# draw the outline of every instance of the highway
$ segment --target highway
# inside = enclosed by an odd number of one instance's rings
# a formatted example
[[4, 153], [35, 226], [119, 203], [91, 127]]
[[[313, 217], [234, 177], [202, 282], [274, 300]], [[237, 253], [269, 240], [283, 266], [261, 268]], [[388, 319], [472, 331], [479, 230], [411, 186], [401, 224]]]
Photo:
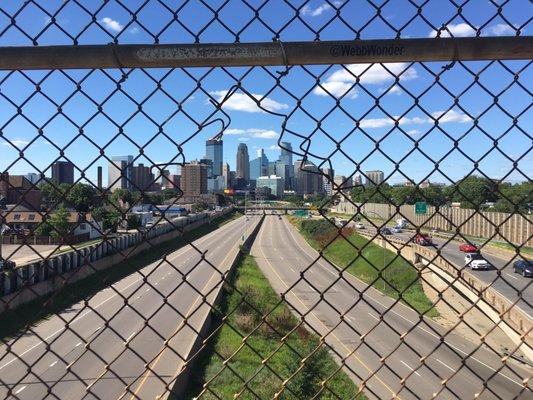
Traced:
[[[464, 253], [459, 251], [459, 242], [453, 240], [449, 240], [437, 237], [433, 237], [434, 249], [440, 249], [443, 258], [454, 265], [464, 270], [468, 270], [479, 279], [486, 284], [490, 284], [492, 288], [500, 293], [512, 303], [518, 300], [517, 305], [532, 316], [533, 298], [533, 279], [519, 275], [514, 273], [512, 265], [516, 258], [510, 259], [503, 254], [501, 256], [497, 256], [486, 254], [481, 248], [481, 253], [486, 260], [491, 264], [493, 268], [489, 270], [472, 270], [464, 265]], [[400, 233], [395, 233], [392, 235], [385, 235], [385, 237], [395, 237], [409, 242], [413, 240], [416, 234], [413, 231], [405, 230]], [[375, 228], [367, 224], [365, 229], [361, 230], [355, 230], [362, 233], [375, 234], [376, 230]], [[354, 226], [354, 222], [349, 225]]]
[[[252, 216], [247, 223], [242, 216], [194, 242], [195, 248], [187, 246], [170, 254], [164, 259], [147, 266], [138, 273], [134, 273], [96, 294], [85, 304], [81, 302], [48, 319], [38, 323], [31, 332], [0, 346], [0, 398], [39, 399], [153, 399], [165, 392], [167, 385], [174, 381], [175, 375], [184, 361], [180, 356], [187, 354], [199, 326], [210, 307], [201, 299], [204, 294], [210, 302], [221, 283], [221, 273], [227, 271], [241, 242], [245, 227], [250, 231], [260, 218]], [[204, 261], [200, 253], [206, 254]], [[8, 397], [8, 387], [12, 393]]]
[[286, 300], [298, 316], [303, 315], [310, 329], [325, 337], [326, 341], [345, 362], [344, 370], [360, 385], [364, 382], [365, 392], [372, 399], [469, 399], [473, 398], [490, 399], [531, 399], [531, 372], [510, 362], [503, 364], [499, 356], [485, 346], [478, 347], [480, 343], [472, 343], [426, 318], [422, 318], [414, 311], [375, 290], [346, 272], [341, 279], [339, 270], [323, 259], [318, 259], [318, 253], [314, 251], [285, 218], [280, 219], [276, 216], [267, 216], [253, 245], [252, 252], [262, 270], [278, 293], [284, 293]]

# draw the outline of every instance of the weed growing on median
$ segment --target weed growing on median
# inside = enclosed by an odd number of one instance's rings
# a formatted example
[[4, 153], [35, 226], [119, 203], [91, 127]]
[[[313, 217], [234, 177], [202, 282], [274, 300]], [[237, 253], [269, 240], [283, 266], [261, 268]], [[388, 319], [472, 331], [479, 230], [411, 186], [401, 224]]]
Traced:
[[[303, 220], [292, 217], [288, 220], [297, 227], [309, 244], [317, 250], [324, 249], [323, 253], [325, 258], [341, 268], [348, 266], [347, 271], [389, 296], [395, 298], [401, 297], [404, 302], [419, 313], [432, 317], [438, 316], [438, 312], [424, 292], [416, 268], [406, 260], [392, 252], [377, 245], [360, 235], [351, 231], [342, 231], [347, 239], [340, 237], [324, 248], [327, 243], [338, 234], [338, 230], [325, 220], [318, 221], [314, 220]], [[330, 239], [325, 242], [324, 237]]]
[[[252, 256], [244, 256], [238, 266], [234, 283], [237, 290], [227, 285], [219, 311], [214, 316], [215, 338], [209, 342], [192, 375], [186, 399], [196, 398], [204, 400], [233, 398], [235, 394], [240, 393], [243, 399], [272, 398], [281, 391], [280, 399], [365, 399], [364, 395], [358, 393], [357, 387], [337, 365], [317, 336], [307, 331], [271, 287], [254, 260]], [[285, 387], [282, 382], [294, 374]], [[305, 363], [300, 363], [304, 357], [308, 357]]]

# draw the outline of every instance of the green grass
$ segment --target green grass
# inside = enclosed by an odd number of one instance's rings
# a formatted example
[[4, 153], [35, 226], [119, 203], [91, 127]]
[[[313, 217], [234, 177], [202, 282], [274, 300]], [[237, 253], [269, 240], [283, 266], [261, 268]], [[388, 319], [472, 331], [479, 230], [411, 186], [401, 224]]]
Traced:
[[[435, 317], [439, 315], [433, 304], [424, 292], [418, 274], [418, 270], [410, 263], [393, 252], [371, 242], [363, 236], [353, 233], [347, 239], [339, 238], [326, 247], [323, 253], [325, 257], [339, 267], [344, 268], [348, 266], [347, 271], [390, 297], [397, 299], [401, 296], [403, 302], [419, 313], [431, 317]], [[302, 228], [302, 222], [294, 218], [289, 218], [312, 247], [318, 250], [322, 247], [316, 239]]]
[[203, 225], [187, 233], [182, 237], [169, 240], [137, 254], [130, 259], [121, 262], [105, 270], [99, 271], [79, 281], [74, 282], [55, 292], [23, 304], [16, 308], [0, 314], [0, 338], [4, 339], [15, 336], [26, 331], [28, 327], [85, 299], [89, 299], [94, 294], [155, 261], [159, 260], [164, 256], [213, 231], [232, 220], [243, 215], [239, 213], [233, 212], [213, 221], [208, 225]]
[[[196, 365], [185, 398], [190, 399], [196, 398], [204, 400], [219, 399], [233, 399], [235, 394], [242, 392], [240, 399], [270, 399], [281, 390], [283, 381], [291, 377], [279, 399], [311, 399], [320, 392], [320, 382], [326, 380], [323, 391], [315, 398], [324, 399], [366, 399], [362, 393], [358, 394], [357, 387], [339, 367], [325, 347], [320, 345], [319, 338], [305, 329], [273, 290], [250, 255], [241, 258], [233, 285], [225, 285], [224, 295], [218, 311], [214, 313], [213, 327], [216, 333]], [[313, 353], [299, 371], [300, 361]], [[228, 315], [223, 324], [220, 316]], [[247, 337], [244, 347], [240, 348], [243, 344], [243, 337]], [[286, 342], [280, 340], [287, 334]], [[207, 382], [207, 390], [203, 391], [203, 387]], [[266, 315], [266, 324], [261, 318]], [[250, 380], [246, 385], [243, 381]], [[249, 304], [244, 302], [243, 296]]]

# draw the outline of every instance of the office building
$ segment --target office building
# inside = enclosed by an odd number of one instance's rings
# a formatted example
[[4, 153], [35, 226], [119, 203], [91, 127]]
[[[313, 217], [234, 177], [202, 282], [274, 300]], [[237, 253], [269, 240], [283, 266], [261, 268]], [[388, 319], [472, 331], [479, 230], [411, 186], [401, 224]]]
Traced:
[[210, 139], [206, 141], [206, 157], [204, 158], [211, 160], [212, 164], [212, 176], [216, 177], [222, 175], [223, 153], [223, 141], [220, 139]]
[[292, 165], [288, 165], [283, 162], [284, 161], [278, 160], [275, 165], [275, 175], [280, 177], [283, 178], [286, 190], [290, 190], [291, 188], [291, 183], [293, 173], [292, 175], [291, 173], [292, 169]]
[[307, 195], [312, 195], [323, 194], [323, 177], [318, 167], [313, 163], [309, 161], [299, 160], [295, 162], [294, 169], [294, 189], [297, 194], [306, 196]]
[[230, 167], [228, 163], [224, 163], [222, 169], [222, 174], [224, 185], [224, 189], [226, 189], [232, 187], [232, 177]]
[[214, 176], [213, 171], [213, 162], [211, 159], [207, 158], [204, 158], [199, 160], [200, 163], [206, 165], [207, 172], [207, 176], [208, 178], [212, 178]]
[[151, 168], [146, 166], [142, 163], [138, 164], [140, 165], [132, 167], [132, 190], [136, 190], [141, 191], [149, 190], [153, 182], [154, 184], [154, 176], [151, 172]]
[[324, 175], [323, 176], [323, 187], [324, 191], [327, 196], [331, 196], [333, 193], [334, 170], [329, 168], [323, 168], [322, 171]]
[[263, 176], [259, 177], [256, 181], [256, 192], [257, 194], [257, 189], [266, 187], [270, 189], [270, 194], [277, 197], [281, 198], [283, 196], [285, 185], [284, 179], [278, 176], [273, 175], [269, 176]]
[[268, 163], [269, 163], [268, 159], [264, 153], [264, 149], [260, 148], [257, 152], [257, 158], [251, 161], [250, 162], [250, 180], [255, 180], [261, 176], [268, 176]]
[[165, 189], [170, 189], [179, 190], [180, 186], [180, 180], [181, 176], [176, 174], [171, 174], [167, 176], [163, 176], [162, 181], [162, 188]]
[[353, 185], [356, 186], [361, 186], [363, 184], [362, 177], [359, 173], [357, 176], [356, 174], [353, 180]]
[[52, 164], [52, 180], [59, 184], [65, 183], [68, 184], [74, 184], [74, 165], [69, 161], [57, 161]]
[[[280, 161], [286, 165], [290, 166], [292, 167], [293, 163], [292, 150], [292, 144], [289, 142], [281, 142], [281, 150]], [[291, 177], [293, 176], [292, 173], [292, 169], [293, 168], [290, 168]]]
[[366, 171], [365, 173], [366, 177], [366, 185], [368, 186], [381, 184], [384, 180], [384, 172], [379, 170], [374, 170], [370, 171]]
[[40, 210], [41, 206], [41, 192], [35, 188], [33, 184], [22, 175], [11, 175], [7, 172], [0, 173], [0, 197], [6, 205], [11, 204], [25, 207], [31, 210]]
[[250, 163], [247, 145], [241, 142], [238, 147], [236, 158], [236, 179], [244, 179], [247, 183], [250, 179], [250, 168], [249, 161]]
[[133, 167], [133, 156], [129, 155], [127, 156], [118, 156], [112, 157], [111, 161], [108, 167], [108, 190], [113, 191], [117, 189], [132, 189]]
[[185, 197], [198, 196], [203, 194], [207, 194], [207, 165], [196, 161], [184, 165], [181, 170], [181, 174], [180, 187], [184, 194]]
[[25, 175], [25, 178], [31, 183], [35, 185], [36, 185], [41, 182], [41, 174], [33, 173], [29, 173]]

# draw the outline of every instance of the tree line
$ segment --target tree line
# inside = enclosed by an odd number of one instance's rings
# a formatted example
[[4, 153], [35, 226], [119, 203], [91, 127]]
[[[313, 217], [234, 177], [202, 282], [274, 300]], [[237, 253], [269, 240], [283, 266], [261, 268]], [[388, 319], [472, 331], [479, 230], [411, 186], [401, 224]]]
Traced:
[[509, 213], [518, 212], [528, 213], [533, 204], [533, 183], [529, 181], [514, 184], [506, 182], [501, 182], [473, 175], [464, 178], [452, 185], [442, 185], [430, 184], [426, 187], [422, 188], [415, 186], [392, 186], [386, 183], [369, 187], [357, 187], [351, 190], [351, 199], [355, 202], [383, 203], [396, 205], [411, 204], [422, 201], [434, 206], [440, 206], [449, 205], [453, 202], [461, 203], [461, 208], [480, 209]]

